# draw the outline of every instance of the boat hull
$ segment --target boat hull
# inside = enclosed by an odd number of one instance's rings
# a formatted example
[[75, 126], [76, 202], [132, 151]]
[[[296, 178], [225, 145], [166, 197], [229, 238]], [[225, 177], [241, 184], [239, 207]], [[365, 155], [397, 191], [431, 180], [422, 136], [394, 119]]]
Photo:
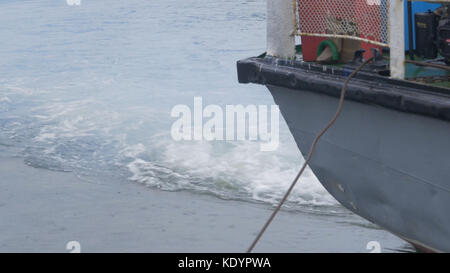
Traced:
[[[374, 223], [410, 242], [418, 248], [434, 252], [450, 252], [450, 162], [449, 158], [450, 152], [450, 123], [445, 120], [394, 110], [374, 104], [363, 103], [355, 101], [345, 101], [343, 111], [337, 122], [321, 139], [310, 164], [311, 168], [329, 193], [348, 209]], [[302, 90], [266, 84], [281, 111], [298, 146], [303, 153], [308, 151], [316, 134], [323, 128], [335, 113], [338, 103], [338, 97], [325, 94], [306, 89]]]

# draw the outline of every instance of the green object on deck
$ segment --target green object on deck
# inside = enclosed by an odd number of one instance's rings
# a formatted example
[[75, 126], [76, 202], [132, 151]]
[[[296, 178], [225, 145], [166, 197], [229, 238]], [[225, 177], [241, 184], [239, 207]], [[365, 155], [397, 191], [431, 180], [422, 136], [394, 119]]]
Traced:
[[[422, 83], [422, 84], [448, 88], [450, 89], [450, 80], [444, 80], [446, 75], [450, 79], [450, 72], [430, 67], [423, 67], [412, 64], [407, 63], [405, 68], [406, 80], [411, 81]], [[302, 51], [302, 45], [296, 45], [296, 51], [297, 57], [301, 59]], [[338, 68], [342, 68], [346, 66], [346, 64], [340, 63], [332, 63], [326, 65], [329, 66]], [[427, 59], [422, 58], [416, 55], [415, 58], [416, 61], [427, 61]], [[383, 56], [388, 58], [389, 54], [387, 51], [383, 51]], [[410, 55], [405, 53], [406, 59], [410, 60]], [[441, 78], [441, 80], [434, 80], [437, 78]]]
[[324, 40], [319, 44], [317, 52], [317, 57], [319, 57], [322, 53], [325, 48], [325, 47], [329, 47], [332, 51], [332, 60], [334, 61], [338, 61], [339, 59], [339, 53], [337, 47], [333, 41], [329, 40]]

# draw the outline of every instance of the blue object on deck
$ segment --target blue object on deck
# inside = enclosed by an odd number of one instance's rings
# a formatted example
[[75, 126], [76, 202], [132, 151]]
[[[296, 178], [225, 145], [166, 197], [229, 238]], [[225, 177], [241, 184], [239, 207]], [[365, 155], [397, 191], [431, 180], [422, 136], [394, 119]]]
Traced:
[[[425, 12], [429, 10], [434, 10], [441, 6], [441, 4], [436, 4], [424, 2], [412, 2], [412, 8], [413, 24], [415, 23], [414, 18], [414, 14], [420, 12]], [[405, 50], [409, 50], [409, 38], [407, 34], [408, 34], [408, 21], [407, 6], [407, 2], [409, 1], [405, 1]], [[412, 38], [414, 42], [414, 47], [415, 45], [415, 31], [413, 31], [413, 36]]]

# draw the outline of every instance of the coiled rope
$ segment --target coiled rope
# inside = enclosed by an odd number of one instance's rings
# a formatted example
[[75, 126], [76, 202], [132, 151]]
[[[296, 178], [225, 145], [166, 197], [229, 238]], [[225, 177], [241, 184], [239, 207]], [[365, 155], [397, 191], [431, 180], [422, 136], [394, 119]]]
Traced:
[[273, 221], [276, 216], [281, 209], [302, 175], [310, 161], [316, 148], [317, 144], [320, 139], [333, 125], [341, 114], [346, 93], [348, 84], [353, 77], [359, 72], [361, 71], [363, 67], [373, 60], [373, 58], [370, 58], [362, 63], [362, 64], [348, 76], [341, 91], [339, 103], [336, 113], [332, 119], [322, 130], [315, 138], [313, 142], [308, 155], [301, 169], [297, 175], [286, 193], [261, 230], [258, 234], [249, 248], [248, 247], [247, 253], [251, 253], [262, 237], [267, 229]]

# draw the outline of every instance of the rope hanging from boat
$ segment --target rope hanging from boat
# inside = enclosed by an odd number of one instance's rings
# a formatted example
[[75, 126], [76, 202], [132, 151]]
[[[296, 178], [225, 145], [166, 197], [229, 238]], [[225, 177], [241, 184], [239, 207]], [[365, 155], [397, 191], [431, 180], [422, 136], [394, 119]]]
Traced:
[[355, 70], [348, 76], [345, 82], [341, 92], [339, 103], [337, 110], [333, 118], [315, 138], [313, 142], [308, 155], [301, 169], [293, 181], [291, 185], [278, 205], [274, 211], [254, 240], [250, 247], [248, 248], [247, 253], [251, 253], [263, 235], [285, 203], [296, 185], [299, 179], [302, 175], [312, 158], [313, 154], [320, 139], [333, 125], [336, 122], [342, 111], [344, 101], [347, 90], [347, 87], [350, 81], [357, 73], [361, 71], [363, 67], [373, 60], [373, 57], [364, 62]]

